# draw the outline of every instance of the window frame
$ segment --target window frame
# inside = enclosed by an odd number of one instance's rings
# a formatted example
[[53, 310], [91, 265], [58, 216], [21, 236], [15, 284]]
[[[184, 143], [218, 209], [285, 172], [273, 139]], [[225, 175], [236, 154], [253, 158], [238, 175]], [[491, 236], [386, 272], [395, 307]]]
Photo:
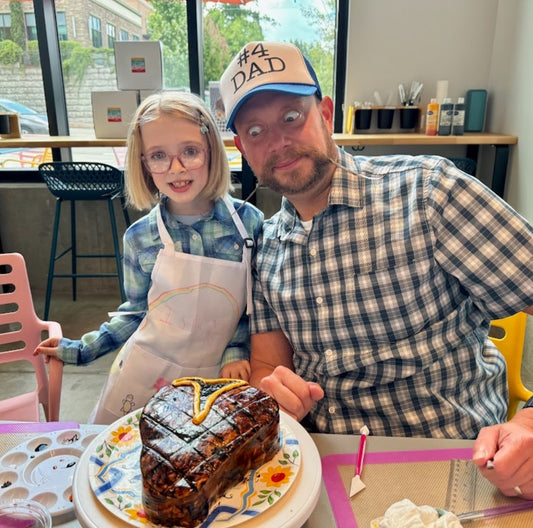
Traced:
[[[50, 135], [69, 135], [67, 110], [58, 34], [58, 26], [54, 0], [33, 0], [43, 79], [43, 85], [50, 131]], [[342, 108], [344, 100], [346, 72], [346, 62], [349, 10], [349, 0], [337, 0], [336, 34], [334, 68], [334, 132], [342, 132]], [[192, 92], [203, 94], [203, 69], [202, 3], [195, 0], [186, 0], [189, 56], [189, 66], [190, 88]], [[54, 159], [71, 160], [70, 149], [53, 149]]]

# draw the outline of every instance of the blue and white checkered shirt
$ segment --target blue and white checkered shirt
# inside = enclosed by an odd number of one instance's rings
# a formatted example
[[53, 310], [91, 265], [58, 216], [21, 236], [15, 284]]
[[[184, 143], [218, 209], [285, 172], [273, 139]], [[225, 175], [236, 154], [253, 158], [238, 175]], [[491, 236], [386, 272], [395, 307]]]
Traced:
[[279, 213], [265, 222], [256, 257], [251, 333], [262, 333], [281, 329], [292, 345], [294, 367], [298, 375], [322, 385], [326, 396], [310, 411], [305, 424], [312, 430], [329, 433], [357, 433], [365, 423], [373, 435], [460, 438], [475, 438], [481, 427], [506, 420], [507, 404], [505, 361], [487, 337], [490, 319], [506, 317], [533, 304], [533, 230], [531, 225], [476, 179], [458, 170], [449, 160], [435, 156], [353, 157], [339, 149], [340, 168], [334, 173], [328, 206], [314, 217], [310, 233], [305, 231], [291, 203], [284, 199]]
[[[114, 351], [122, 346], [138, 327], [148, 307], [147, 297], [151, 282], [151, 276], [158, 253], [163, 247], [158, 231], [156, 207], [128, 228], [124, 236], [124, 285], [127, 301], [119, 307], [117, 311], [130, 312], [140, 312], [140, 315], [124, 315], [116, 316], [101, 325], [99, 330], [87, 333], [79, 340], [62, 339], [58, 351], [58, 356], [66, 363], [80, 364], [89, 362], [104, 354]], [[242, 258], [243, 240], [224, 202], [221, 198], [214, 205], [211, 211], [199, 221], [190, 226], [184, 224], [167, 212], [166, 207], [162, 207], [162, 218], [175, 245], [176, 251], [197, 255], [239, 262]], [[241, 318], [234, 335], [223, 354], [222, 366], [229, 362], [249, 358], [249, 325], [248, 316], [244, 313]], [[263, 219], [263, 213], [250, 204], [246, 204], [237, 212], [251, 238], [257, 241]], [[243, 201], [233, 199], [236, 210]]]

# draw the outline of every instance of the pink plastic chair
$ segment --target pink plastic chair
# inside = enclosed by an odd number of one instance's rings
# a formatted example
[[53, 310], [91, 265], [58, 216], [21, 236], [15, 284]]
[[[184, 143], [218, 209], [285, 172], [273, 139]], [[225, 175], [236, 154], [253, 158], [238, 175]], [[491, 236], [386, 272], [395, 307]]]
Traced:
[[[34, 356], [33, 353], [38, 344], [46, 337], [62, 337], [62, 331], [59, 323], [42, 321], [36, 316], [25, 263], [23, 256], [17, 253], [0, 254], [0, 364], [24, 360], [32, 364], [36, 375], [37, 387], [34, 391], [14, 396], [0, 401], [0, 419], [5, 420], [30, 421], [40, 421], [41, 414], [39, 405], [41, 404], [47, 421], [59, 421], [59, 414], [63, 367], [62, 361], [56, 358], [50, 358], [48, 369], [43, 355]], [[4, 396], [3, 390], [0, 390], [0, 398]]]

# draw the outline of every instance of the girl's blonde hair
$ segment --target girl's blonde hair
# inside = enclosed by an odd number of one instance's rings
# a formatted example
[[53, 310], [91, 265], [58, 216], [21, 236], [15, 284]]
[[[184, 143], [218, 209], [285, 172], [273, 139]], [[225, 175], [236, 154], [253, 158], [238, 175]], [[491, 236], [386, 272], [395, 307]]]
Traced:
[[213, 202], [222, 197], [232, 190], [229, 166], [223, 142], [219, 131], [211, 113], [201, 98], [194, 94], [186, 92], [174, 92], [166, 91], [146, 97], [139, 106], [131, 123], [127, 140], [127, 148], [125, 168], [125, 190], [128, 204], [140, 210], [151, 209], [160, 199], [160, 194], [154, 183], [151, 175], [145, 167], [142, 161], [142, 144], [141, 129], [144, 124], [151, 122], [163, 115], [186, 119], [198, 124], [201, 131], [207, 139], [209, 150], [209, 171], [207, 184], [200, 194]]

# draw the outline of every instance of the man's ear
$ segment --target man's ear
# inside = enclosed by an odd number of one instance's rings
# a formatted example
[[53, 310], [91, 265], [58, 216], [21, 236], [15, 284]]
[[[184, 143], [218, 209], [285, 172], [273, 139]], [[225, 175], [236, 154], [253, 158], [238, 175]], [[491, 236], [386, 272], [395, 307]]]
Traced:
[[234, 141], [235, 145], [242, 155], [245, 155], [243, 147], [239, 136], [235, 135], [237, 136], [234, 136]]
[[319, 103], [319, 108], [322, 115], [328, 127], [330, 133], [333, 133], [333, 123], [334, 107], [332, 99], [328, 96], [324, 96]]

